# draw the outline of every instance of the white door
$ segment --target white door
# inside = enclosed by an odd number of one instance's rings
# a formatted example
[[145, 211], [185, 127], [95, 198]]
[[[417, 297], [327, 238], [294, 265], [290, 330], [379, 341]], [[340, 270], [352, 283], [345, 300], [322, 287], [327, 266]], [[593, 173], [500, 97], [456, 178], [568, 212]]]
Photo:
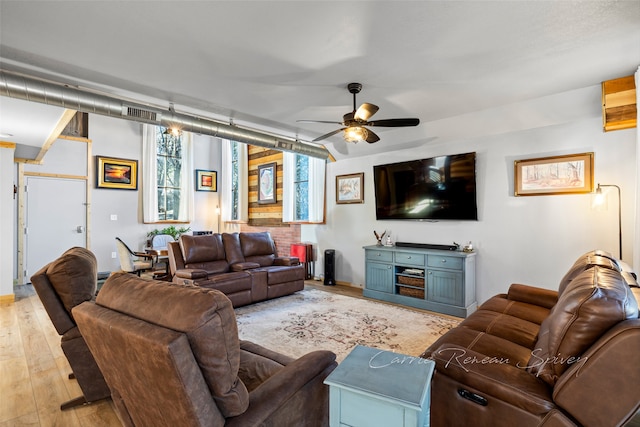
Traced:
[[25, 273], [25, 282], [28, 282], [30, 277], [42, 267], [55, 259], [68, 249], [75, 246], [86, 247], [86, 180], [39, 177], [26, 177], [26, 188]]

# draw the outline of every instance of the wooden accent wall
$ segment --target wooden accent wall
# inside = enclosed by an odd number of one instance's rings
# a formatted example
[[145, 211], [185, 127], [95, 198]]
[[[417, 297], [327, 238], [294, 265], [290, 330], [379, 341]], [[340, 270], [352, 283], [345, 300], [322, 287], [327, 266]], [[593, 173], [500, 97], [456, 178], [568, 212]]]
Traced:
[[[248, 224], [242, 224], [240, 231], [245, 232], [251, 232], [266, 231], [270, 232], [278, 250], [278, 256], [288, 256], [290, 252], [290, 245], [300, 242], [301, 229], [299, 224], [282, 223], [283, 152], [255, 146], [248, 145], [248, 185], [249, 219]], [[264, 164], [273, 162], [277, 163], [276, 174], [276, 203], [270, 204], [258, 204], [258, 166]]]
[[[248, 192], [249, 214], [249, 225], [255, 227], [272, 227], [283, 226], [288, 227], [288, 224], [282, 224], [282, 196], [283, 174], [283, 152], [250, 145], [248, 147]], [[276, 173], [276, 203], [264, 204], [258, 204], [258, 166], [274, 162], [277, 164]]]
[[636, 93], [635, 80], [633, 75], [603, 82], [602, 83], [603, 128], [605, 132], [622, 129], [633, 128], [637, 126], [637, 116]]

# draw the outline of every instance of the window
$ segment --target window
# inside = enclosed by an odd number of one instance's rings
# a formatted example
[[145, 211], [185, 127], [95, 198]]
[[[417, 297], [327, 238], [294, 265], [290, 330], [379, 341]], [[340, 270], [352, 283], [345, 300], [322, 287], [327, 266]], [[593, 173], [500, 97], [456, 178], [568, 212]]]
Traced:
[[295, 153], [284, 152], [283, 157], [283, 172], [284, 176], [283, 191], [283, 222], [299, 222], [320, 223], [324, 221], [325, 167], [326, 161], [324, 160]]
[[297, 154], [295, 154], [295, 163], [294, 196], [294, 221], [308, 221], [309, 217], [308, 207], [309, 207], [308, 199], [309, 195], [309, 160], [308, 156]]
[[142, 163], [143, 219], [145, 223], [164, 222], [190, 222], [193, 210], [193, 188], [194, 184], [192, 154], [192, 135], [186, 131], [176, 136], [169, 134], [164, 127], [149, 125], [143, 125], [143, 148]]
[[221, 212], [221, 220], [224, 222], [236, 221], [245, 222], [248, 220], [248, 169], [247, 144], [226, 140], [222, 140], [222, 174], [221, 197], [222, 201]]
[[162, 221], [171, 220], [178, 220], [180, 210], [181, 196], [182, 145], [181, 134], [175, 135], [168, 132], [166, 128], [162, 127], [156, 127], [157, 165], [157, 198], [158, 220]]
[[240, 220], [240, 206], [239, 202], [240, 198], [240, 181], [239, 177], [240, 175], [239, 171], [240, 167], [239, 158], [239, 143], [234, 141], [230, 141], [231, 157], [231, 216], [231, 220]]

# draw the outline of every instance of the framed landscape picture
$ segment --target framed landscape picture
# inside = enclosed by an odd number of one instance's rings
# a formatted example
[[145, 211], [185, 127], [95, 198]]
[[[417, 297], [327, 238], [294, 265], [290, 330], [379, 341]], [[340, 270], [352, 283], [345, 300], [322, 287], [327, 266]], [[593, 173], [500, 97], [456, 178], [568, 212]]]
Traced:
[[340, 175], [336, 176], [336, 203], [339, 204], [364, 203], [363, 185], [364, 173], [354, 173], [356, 174]]
[[98, 156], [96, 156], [96, 162], [97, 188], [103, 188], [114, 189], [137, 190], [137, 168], [138, 164], [137, 160], [133, 160]]
[[593, 192], [593, 175], [594, 153], [585, 153], [514, 161], [515, 170], [514, 175], [515, 180], [514, 189], [515, 196], [548, 195], [588, 193]]
[[196, 191], [202, 191], [217, 192], [217, 172], [208, 170], [196, 170]]
[[275, 162], [263, 164], [258, 166], [258, 204], [267, 204], [276, 203], [276, 182], [277, 164]]

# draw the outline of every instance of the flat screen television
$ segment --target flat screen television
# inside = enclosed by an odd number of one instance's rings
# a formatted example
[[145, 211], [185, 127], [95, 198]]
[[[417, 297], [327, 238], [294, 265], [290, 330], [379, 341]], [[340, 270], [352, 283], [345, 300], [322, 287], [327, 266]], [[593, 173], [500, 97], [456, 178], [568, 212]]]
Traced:
[[374, 177], [376, 208], [376, 219], [381, 220], [397, 220], [401, 219], [418, 220], [477, 220], [476, 185], [476, 152], [451, 155], [374, 166]]

